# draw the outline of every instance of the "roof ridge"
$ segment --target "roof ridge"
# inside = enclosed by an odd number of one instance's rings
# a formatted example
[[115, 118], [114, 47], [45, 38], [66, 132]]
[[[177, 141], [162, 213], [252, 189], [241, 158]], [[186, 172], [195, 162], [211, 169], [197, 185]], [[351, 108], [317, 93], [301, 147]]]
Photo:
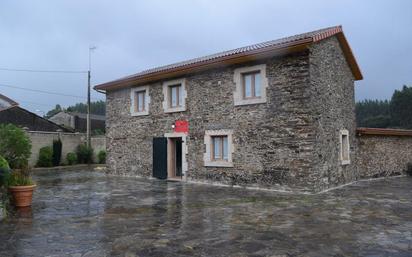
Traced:
[[276, 42], [285, 41], [291, 42], [303, 39], [312, 37], [316, 34], [317, 35], [328, 30], [341, 28], [341, 25], [338, 25], [316, 30], [303, 33], [296, 34], [291, 36], [282, 37], [277, 39], [265, 41], [258, 43], [244, 46], [228, 50], [222, 51], [217, 53], [205, 55], [198, 57], [185, 60], [155, 67], [142, 70], [134, 74], [123, 77], [117, 80], [122, 80], [136, 76], [140, 74], [148, 74], [154, 71], [161, 69], [167, 69], [170, 67], [180, 64], [187, 65], [200, 60], [200, 61], [208, 59], [215, 58], [215, 56], [224, 56], [231, 53], [235, 52], [239, 52], [244, 49], [248, 49], [253, 48], [254, 49], [259, 48], [263, 48], [271, 45], [275, 45]]
[[323, 40], [332, 36], [337, 35], [339, 41], [344, 51], [345, 56], [348, 60], [351, 69], [354, 75], [357, 80], [362, 79], [362, 75], [348, 43], [343, 34], [342, 26], [338, 25], [298, 34], [290, 36], [246, 46], [220, 52], [166, 65], [143, 70], [137, 73], [94, 86], [95, 90], [108, 90], [120, 87], [130, 86], [137, 83], [142, 83], [179, 76], [193, 72], [216, 67], [222, 64], [232, 64], [237, 63], [254, 58], [261, 58], [303, 49], [310, 44]]

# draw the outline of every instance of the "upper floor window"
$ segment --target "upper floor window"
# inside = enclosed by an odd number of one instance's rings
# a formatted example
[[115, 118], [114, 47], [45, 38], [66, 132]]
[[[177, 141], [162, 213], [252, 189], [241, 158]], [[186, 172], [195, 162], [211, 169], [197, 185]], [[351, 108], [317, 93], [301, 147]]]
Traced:
[[243, 97], [244, 99], [251, 98], [261, 97], [261, 76], [260, 71], [254, 71], [256, 72], [243, 73], [242, 75], [243, 89]]
[[239, 68], [234, 70], [234, 81], [236, 85], [236, 89], [234, 93], [234, 105], [242, 105], [264, 103], [266, 102], [266, 90], [268, 86], [268, 81], [266, 77], [266, 64], [261, 64], [263, 65], [258, 65]]
[[141, 112], [145, 111], [145, 95], [146, 93], [144, 89], [143, 91], [139, 91], [135, 92], [134, 96], [135, 98], [135, 103], [134, 108], [135, 106], [135, 112]]
[[164, 112], [168, 113], [173, 112], [178, 112], [185, 111], [186, 109], [186, 92], [185, 79], [178, 79], [180, 80], [167, 81], [163, 83], [163, 89], [164, 99], [163, 104]]
[[181, 83], [176, 85], [173, 85], [169, 86], [169, 93], [170, 97], [169, 102], [171, 108], [181, 107], [182, 106], [183, 98], [183, 92]]
[[149, 105], [150, 99], [148, 93], [149, 89], [147, 85], [142, 87], [131, 88], [131, 107], [130, 109], [132, 117], [133, 116], [148, 115], [149, 109]]

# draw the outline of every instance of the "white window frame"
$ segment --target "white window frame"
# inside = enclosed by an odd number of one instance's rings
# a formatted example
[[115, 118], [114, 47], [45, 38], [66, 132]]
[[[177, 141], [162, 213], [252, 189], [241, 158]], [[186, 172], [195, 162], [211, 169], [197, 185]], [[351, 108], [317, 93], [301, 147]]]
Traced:
[[[231, 130], [207, 130], [205, 131], [204, 142], [206, 150], [204, 154], [204, 166], [209, 167], [233, 167], [233, 163], [232, 154], [234, 152], [233, 137], [233, 131]], [[214, 136], [227, 136], [228, 138], [228, 160], [213, 160], [212, 157], [212, 148], [211, 150], [212, 142], [212, 137]]]
[[[347, 165], [351, 163], [350, 158], [350, 148], [349, 131], [345, 129], [341, 129], [339, 133], [339, 159], [341, 163], [341, 165]], [[348, 158], [346, 159], [344, 158], [345, 154], [345, 151]], [[345, 142], [343, 142], [344, 136], [346, 137]]]
[[[238, 68], [234, 70], [234, 81], [236, 87], [234, 93], [234, 106], [243, 105], [266, 103], [267, 101], [267, 96], [266, 92], [268, 87], [268, 80], [266, 74], [266, 64], [262, 64], [258, 65], [251, 66]], [[261, 82], [260, 89], [261, 95], [260, 97], [244, 98], [243, 93], [243, 74], [251, 73], [254, 72], [260, 72]]]
[[[141, 87], [137, 87], [131, 88], [130, 95], [131, 102], [130, 107], [130, 112], [132, 116], [138, 116], [149, 115], [149, 109], [150, 99], [149, 90], [149, 86], [139, 86]], [[138, 92], [142, 92], [140, 91], [145, 91], [145, 102], [144, 111], [136, 112], [135, 109], [135, 94]]]
[[[186, 80], [184, 79], [175, 79], [177, 80], [172, 80], [163, 82], [163, 93], [164, 99], [162, 105], [163, 103], [163, 108], [165, 113], [180, 112], [186, 111], [186, 100], [187, 96], [186, 87]], [[171, 97], [170, 93], [171, 93], [170, 87], [178, 84], [182, 85], [181, 86], [182, 94], [181, 102], [181, 106], [175, 107], [171, 107], [171, 105], [170, 101]]]

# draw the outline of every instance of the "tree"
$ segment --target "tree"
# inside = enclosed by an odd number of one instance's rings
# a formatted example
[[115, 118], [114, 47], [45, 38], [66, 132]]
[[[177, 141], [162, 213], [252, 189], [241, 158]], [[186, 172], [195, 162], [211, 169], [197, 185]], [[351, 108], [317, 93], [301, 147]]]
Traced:
[[62, 111], [63, 110], [59, 104], [56, 104], [55, 108], [47, 112], [48, 113], [44, 116], [47, 118], [49, 118]]
[[[77, 104], [67, 107], [67, 109], [62, 108], [58, 103], [55, 108], [47, 112], [46, 116], [44, 117], [49, 118], [61, 111], [73, 112], [82, 113], [87, 113], [87, 104], [83, 103], [75, 103]], [[105, 115], [106, 110], [106, 106], [105, 101], [101, 100], [93, 102], [91, 102], [91, 112], [92, 114], [101, 115]]]
[[[101, 100], [93, 102], [91, 102], [91, 106], [90, 106], [92, 115], [93, 114], [102, 115], [105, 115], [106, 107], [105, 101]], [[72, 112], [87, 113], [87, 104], [82, 103], [78, 103], [73, 106], [69, 106], [67, 109], [68, 112]]]
[[391, 120], [391, 125], [397, 127], [411, 129], [412, 127], [412, 87], [407, 87], [405, 84], [401, 90], [395, 90], [391, 100], [390, 106]]
[[358, 127], [366, 127], [385, 128], [390, 126], [390, 102], [387, 100], [364, 100], [356, 103], [356, 119]]

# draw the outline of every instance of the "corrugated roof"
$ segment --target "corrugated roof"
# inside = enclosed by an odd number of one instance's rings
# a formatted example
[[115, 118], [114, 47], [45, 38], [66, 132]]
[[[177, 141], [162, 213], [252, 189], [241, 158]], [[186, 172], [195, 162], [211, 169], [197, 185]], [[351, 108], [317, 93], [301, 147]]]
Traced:
[[155, 76], [157, 74], [166, 73], [187, 68], [188, 71], [191, 68], [200, 66], [204, 64], [226, 59], [230, 57], [243, 56], [267, 50], [273, 50], [281, 48], [293, 47], [299, 44], [307, 44], [319, 41], [337, 34], [341, 34], [339, 41], [344, 44], [343, 49], [348, 58], [354, 59], [348, 64], [353, 65], [352, 69], [357, 79], [362, 79], [362, 76], [353, 55], [347, 42], [343, 35], [342, 26], [335, 26], [292, 36], [279, 39], [251, 45], [230, 50], [185, 61], [158, 67], [142, 71], [138, 73], [128, 76], [109, 82], [95, 86], [95, 89], [100, 89], [104, 90], [113, 88], [118, 86], [125, 82], [130, 82], [134, 80], [138, 80], [142, 78]]

